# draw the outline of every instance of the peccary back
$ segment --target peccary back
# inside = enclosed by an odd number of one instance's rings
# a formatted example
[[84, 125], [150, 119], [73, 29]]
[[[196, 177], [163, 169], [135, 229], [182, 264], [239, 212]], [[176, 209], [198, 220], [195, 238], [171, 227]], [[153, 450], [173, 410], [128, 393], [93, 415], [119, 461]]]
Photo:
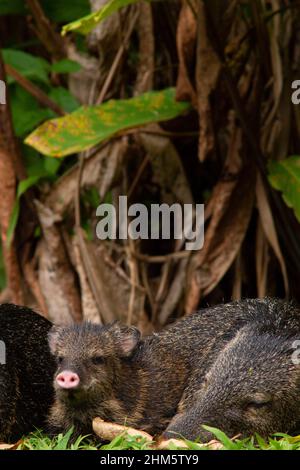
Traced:
[[44, 425], [46, 416], [53, 399], [53, 391], [52, 382], [55, 365], [54, 361], [49, 351], [47, 340], [47, 334], [51, 326], [50, 322], [30, 309], [10, 304], [1, 304], [0, 310], [0, 441], [14, 441], [26, 433]]

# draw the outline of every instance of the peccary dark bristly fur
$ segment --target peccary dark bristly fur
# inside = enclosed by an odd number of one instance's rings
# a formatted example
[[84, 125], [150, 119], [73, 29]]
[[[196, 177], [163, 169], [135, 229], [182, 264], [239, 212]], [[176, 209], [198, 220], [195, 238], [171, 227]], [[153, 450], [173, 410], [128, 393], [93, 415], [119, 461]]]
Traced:
[[174, 367], [174, 349], [169, 350], [168, 344], [159, 346], [160, 337], [155, 335], [144, 340], [140, 340], [140, 334], [137, 329], [116, 323], [105, 327], [85, 322], [82, 326], [54, 327], [50, 334], [50, 344], [51, 350], [58, 360], [58, 368], [55, 378], [56, 400], [49, 419], [50, 427], [53, 432], [66, 431], [71, 425], [75, 427], [74, 435], [92, 433], [92, 419], [97, 416], [107, 420], [138, 427], [150, 431], [162, 431], [176, 411], [176, 406], [182, 394], [190, 370], [188, 358], [178, 350], [176, 367]]
[[5, 442], [17, 440], [24, 434], [44, 426], [49, 409], [54, 399], [52, 382], [55, 368], [55, 363], [49, 351], [47, 339], [47, 335], [52, 325], [44, 318], [26, 307], [17, 306], [12, 304], [1, 304], [0, 309], [0, 333], [1, 349], [0, 372], [0, 441]]
[[154, 434], [164, 432], [164, 437], [174, 437], [174, 432], [190, 439], [212, 437], [202, 429], [202, 424], [216, 426], [231, 434], [258, 432], [262, 434], [295, 430], [300, 423], [300, 368], [292, 362], [293, 343], [300, 335], [300, 310], [294, 304], [275, 299], [256, 300], [252, 299], [209, 308], [186, 317], [157, 334], [141, 339], [137, 329], [116, 324], [103, 327], [87, 323], [80, 326], [54, 327], [49, 336], [50, 348], [59, 363], [55, 378], [56, 399], [51, 412], [49, 422], [53, 431], [61, 431], [75, 425], [75, 433], [90, 434], [92, 418], [99, 416], [106, 420], [138, 427]]
[[[300, 428], [300, 310], [295, 304], [274, 299], [258, 300], [256, 305], [251, 301], [240, 302], [241, 308], [249, 309], [249, 322], [238, 330], [217, 355], [204, 376], [201, 370], [199, 374], [195, 373], [187, 388], [178, 408], [178, 412], [165, 433], [165, 437], [172, 437], [178, 433], [190, 439], [210, 440], [214, 436], [201, 428], [203, 424], [221, 429], [231, 436], [238, 435], [245, 437], [255, 433], [266, 436], [279, 432], [296, 433]], [[231, 308], [229, 303], [225, 308]]]

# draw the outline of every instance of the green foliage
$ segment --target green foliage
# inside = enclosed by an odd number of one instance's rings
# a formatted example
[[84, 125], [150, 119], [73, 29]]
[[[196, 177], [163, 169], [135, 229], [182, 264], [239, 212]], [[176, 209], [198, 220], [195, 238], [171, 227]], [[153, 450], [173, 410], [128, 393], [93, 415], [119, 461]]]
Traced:
[[56, 157], [61, 157], [86, 150], [125, 130], [154, 122], [165, 121], [174, 118], [190, 108], [190, 104], [185, 102], [175, 102], [175, 89], [167, 89], [162, 91], [146, 93], [133, 98], [121, 100], [111, 100], [99, 106], [82, 107], [67, 116], [51, 120], [43, 124], [27, 137], [25, 142], [33, 147], [43, 154]]
[[[57, 62], [52, 65], [44, 59], [37, 57], [25, 52], [13, 49], [3, 49], [3, 54], [4, 62], [12, 66], [23, 76], [34, 82], [46, 92], [50, 98], [58, 104], [67, 112], [71, 112], [78, 108], [79, 104], [67, 89], [62, 87], [53, 87], [50, 82], [49, 77], [49, 73], [54, 71], [57, 73], [69, 73], [78, 70], [80, 66], [74, 61], [65, 60]], [[17, 137], [24, 137], [43, 121], [57, 116], [53, 111], [40, 105], [37, 100], [17, 83], [13, 77], [8, 76], [9, 91], [14, 129]]]
[[36, 184], [40, 179], [40, 177], [38, 176], [31, 176], [33, 177], [29, 177], [26, 179], [21, 181], [18, 186], [16, 198], [11, 217], [7, 233], [7, 244], [9, 247], [12, 241], [15, 230], [18, 220], [20, 212], [20, 199], [23, 194], [30, 188]]
[[90, 4], [89, 0], [41, 0], [41, 4], [44, 10], [47, 17], [52, 21], [58, 23], [62, 23], [75, 20], [75, 19], [90, 13]]
[[43, 435], [40, 431], [33, 433], [23, 440], [17, 450], [97, 450], [98, 446], [94, 445], [86, 438], [89, 436], [80, 436], [74, 443], [70, 441], [73, 431], [73, 427], [65, 434], [60, 434], [52, 439], [47, 436]]
[[55, 177], [61, 165], [62, 161], [43, 156], [39, 154], [33, 149], [24, 145], [23, 153], [25, 162], [25, 165], [28, 176], [39, 176], [44, 175], [51, 179]]
[[51, 179], [55, 176], [59, 169], [61, 162], [41, 156], [34, 151], [25, 154], [26, 167], [28, 178], [19, 183], [17, 190], [16, 198], [11, 217], [7, 233], [7, 245], [10, 247], [17, 224], [20, 212], [20, 201], [23, 194], [29, 189], [34, 186], [43, 179]]
[[[47, 17], [52, 21], [58, 23], [62, 23], [72, 21], [90, 13], [90, 7], [89, 0], [40, 0], [41, 5], [44, 10]], [[29, 13], [24, 0], [0, 0], [0, 15], [15, 14], [22, 15]]]
[[15, 133], [17, 137], [24, 137], [37, 126], [42, 122], [50, 117], [50, 111], [46, 108], [41, 108], [35, 98], [26, 91], [19, 85], [17, 84], [10, 87], [10, 95], [12, 118]]
[[[15, 68], [18, 72], [29, 79], [38, 81], [44, 83], [49, 84], [48, 74], [51, 68], [49, 63], [43, 58], [34, 56], [26, 52], [15, 49], [2, 49], [3, 59], [5, 63], [10, 65]], [[9, 76], [8, 79], [8, 84], [13, 83], [15, 79]]]
[[[279, 433], [274, 435], [275, 436], [264, 439], [258, 435], [243, 439], [231, 439], [222, 431], [216, 428], [207, 426], [202, 427], [212, 433], [222, 446], [219, 450], [300, 450], [300, 436], [293, 437], [286, 434]], [[211, 448], [203, 447], [202, 443], [183, 440], [190, 450], [212, 450]], [[172, 444], [169, 446], [170, 450], [181, 449], [177, 445]]]
[[[143, 439], [123, 433], [115, 438], [108, 444], [102, 445], [97, 442], [95, 436], [81, 436], [74, 442], [70, 440], [72, 436], [73, 430], [72, 428], [65, 434], [60, 434], [53, 438], [51, 438], [39, 431], [35, 432], [24, 438], [18, 448], [18, 450], [98, 450], [102, 451], [117, 450], [147, 450], [150, 448], [148, 443]], [[244, 439], [230, 439], [221, 431], [215, 428], [206, 427], [209, 431], [213, 433], [223, 446], [220, 450], [300, 450], [300, 436], [293, 437], [285, 434], [279, 433], [272, 437], [265, 439], [257, 435]], [[201, 443], [184, 440], [189, 449], [196, 451], [211, 450], [210, 448], [204, 447]], [[178, 450], [183, 448], [170, 443], [169, 450]]]
[[24, 14], [25, 12], [25, 8], [24, 1], [22, 0], [0, 0], [0, 15], [17, 14]]
[[[70, 113], [76, 110], [80, 105], [79, 103], [73, 95], [65, 88], [60, 86], [61, 87], [53, 87], [50, 89], [49, 96], [51, 99], [61, 106], [61, 107], [65, 112]], [[49, 110], [51, 117], [55, 116], [54, 112]]]
[[[24, 137], [43, 121], [54, 117], [57, 115], [50, 109], [41, 107], [37, 100], [19, 85], [15, 84], [10, 87], [10, 96], [12, 116], [13, 124], [16, 136], [19, 137]], [[67, 112], [71, 112], [78, 108], [79, 104], [76, 99], [72, 96], [68, 90], [62, 87], [49, 87], [48, 96], [59, 105]]]
[[136, 3], [141, 0], [110, 0], [99, 10], [88, 15], [64, 26], [62, 30], [62, 34], [64, 35], [71, 31], [75, 31], [82, 34], [86, 35], [92, 31], [99, 23], [121, 8], [130, 4]]
[[122, 434], [113, 439], [110, 443], [101, 447], [101, 450], [146, 450], [150, 448], [149, 445], [146, 440], [135, 436], [131, 436], [125, 433], [122, 433]]
[[236, 444], [229, 438], [228, 438], [224, 432], [216, 428], [204, 425], [203, 424], [203, 428], [208, 431], [212, 433], [216, 438], [216, 439], [222, 443], [224, 447], [230, 450], [234, 450]]
[[51, 69], [52, 72], [64, 74], [77, 72], [81, 69], [81, 65], [77, 62], [69, 59], [63, 59], [59, 61], [52, 64]]
[[300, 156], [292, 156], [283, 160], [275, 162], [275, 161], [270, 162], [269, 167], [269, 182], [274, 188], [282, 192], [282, 196], [287, 206], [293, 209], [296, 217], [300, 222]]

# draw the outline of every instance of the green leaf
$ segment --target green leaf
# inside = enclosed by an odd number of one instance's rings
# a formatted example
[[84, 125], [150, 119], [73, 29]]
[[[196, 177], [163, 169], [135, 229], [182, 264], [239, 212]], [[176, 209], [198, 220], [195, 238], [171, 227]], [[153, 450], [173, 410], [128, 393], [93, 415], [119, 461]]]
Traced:
[[[37, 100], [20, 86], [19, 84], [10, 85], [10, 92], [12, 116], [13, 124], [15, 132], [18, 137], [24, 137], [45, 120], [58, 116], [53, 111], [48, 108], [41, 107]], [[79, 103], [68, 90], [62, 87], [54, 87], [49, 90], [47, 95], [67, 112], [75, 111], [80, 105]]]
[[10, 87], [10, 93], [12, 118], [15, 134], [19, 137], [24, 137], [43, 121], [50, 118], [53, 114], [47, 108], [41, 108], [37, 100], [19, 85], [16, 84]]
[[52, 64], [51, 67], [51, 71], [57, 73], [65, 74], [69, 73], [73, 73], [77, 72], [81, 69], [81, 65], [77, 62], [69, 59], [64, 59], [59, 61]]
[[[63, 23], [73, 21], [85, 15], [89, 14], [91, 10], [90, 7], [89, 0], [40, 0], [41, 5], [47, 17], [52, 21], [58, 23]], [[0, 16], [14, 14], [24, 15], [29, 11], [24, 0], [0, 0]]]
[[62, 29], [62, 35], [64, 35], [71, 31], [75, 31], [82, 34], [86, 35], [102, 21], [121, 8], [130, 4], [136, 3], [141, 0], [109, 0], [101, 9], [86, 16], [70, 23], [65, 25]]
[[201, 426], [206, 430], [212, 433], [226, 448], [226, 449], [233, 450], [236, 448], [236, 444], [222, 431], [216, 428], [205, 425]]
[[42, 176], [38, 174], [37, 176], [33, 176], [21, 181], [18, 186], [17, 195], [13, 209], [7, 233], [7, 246], [10, 247], [13, 237], [18, 220], [20, 211], [20, 198], [29, 188], [33, 186], [39, 181]]
[[[7, 233], [7, 246], [9, 247], [12, 241], [18, 221], [20, 213], [20, 200], [24, 193], [30, 188], [35, 185], [43, 178], [54, 175], [58, 169], [59, 165], [51, 165], [47, 167], [46, 159], [43, 163], [43, 167], [39, 164], [32, 172], [32, 176], [30, 176], [24, 180], [20, 181], [17, 191], [17, 195], [10, 219], [8, 228]], [[45, 157], [42, 158], [45, 159]]]
[[51, 0], [41, 0], [41, 3], [47, 17], [52, 21], [56, 23], [63, 23], [75, 20], [81, 17], [90, 13], [91, 9], [89, 0]]
[[41, 179], [55, 176], [58, 170], [61, 163], [60, 161], [54, 160], [44, 156], [36, 155], [36, 162], [31, 161], [33, 156], [29, 153], [26, 157], [26, 169], [29, 175], [27, 179], [21, 181], [18, 186], [16, 198], [12, 212], [8, 229], [7, 234], [7, 246], [9, 247], [11, 244], [15, 230], [17, 225], [20, 212], [20, 200], [23, 194], [30, 188], [37, 184]]
[[20, 14], [24, 14], [25, 12], [25, 8], [24, 1], [22, 0], [0, 0], [0, 15]]
[[258, 444], [261, 449], [267, 449], [268, 445], [266, 441], [259, 435], [257, 434], [255, 434], [256, 439]]
[[54, 446], [54, 450], [66, 450], [68, 446], [69, 441], [73, 432], [74, 428], [73, 427], [69, 429], [69, 431], [64, 435], [59, 435], [58, 437], [58, 441], [55, 447]]
[[[39, 81], [44, 83], [49, 84], [48, 74], [50, 70], [50, 64], [44, 59], [19, 50], [13, 49], [3, 49], [2, 51], [3, 59], [5, 63], [10, 65], [14, 68], [21, 74], [29, 79]], [[16, 81], [12, 77], [8, 77], [8, 83], [12, 83]]]
[[[76, 99], [66, 88], [62, 87], [54, 87], [56, 88], [52, 88], [49, 94], [49, 97], [63, 108], [66, 112], [70, 113], [74, 111], [80, 107], [79, 103]], [[55, 116], [54, 112], [50, 113], [53, 117]]]
[[43, 154], [56, 157], [61, 157], [86, 150], [115, 135], [127, 129], [138, 127], [149, 123], [170, 120], [190, 109], [190, 104], [186, 102], [176, 102], [174, 89], [170, 88], [162, 91], [150, 92], [133, 98], [122, 100], [111, 100], [99, 106], [82, 107], [69, 115], [48, 121], [44, 123], [25, 139], [25, 143], [33, 147]]
[[300, 222], [300, 156], [295, 155], [278, 162], [272, 161], [269, 165], [269, 181], [272, 187], [282, 192], [282, 196], [288, 207], [292, 208], [298, 221]]
[[25, 164], [26, 170], [28, 177], [35, 176], [46, 177], [50, 179], [55, 177], [62, 163], [62, 160], [52, 158], [41, 155], [35, 150], [32, 148], [24, 145], [22, 148], [22, 153], [24, 157]]
[[17, 198], [19, 199], [28, 189], [36, 184], [45, 174], [43, 173], [39, 175], [32, 176], [26, 179], [21, 181], [18, 186], [17, 193]]
[[47, 157], [43, 157], [45, 158], [44, 163], [45, 170], [45, 174], [51, 176], [55, 176], [57, 173], [61, 165], [61, 161], [59, 160]]

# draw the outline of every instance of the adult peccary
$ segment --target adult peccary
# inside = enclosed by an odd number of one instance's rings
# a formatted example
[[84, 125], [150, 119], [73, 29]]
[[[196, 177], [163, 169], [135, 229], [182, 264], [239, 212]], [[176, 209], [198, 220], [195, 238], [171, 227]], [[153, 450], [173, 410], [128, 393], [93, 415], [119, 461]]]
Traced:
[[258, 432], [262, 434], [294, 430], [300, 421], [300, 387], [298, 367], [291, 361], [292, 345], [300, 330], [300, 310], [292, 304], [279, 300], [265, 299], [261, 300], [246, 300], [206, 309], [186, 317], [157, 334], [141, 339], [137, 329], [115, 324], [103, 327], [86, 323], [80, 326], [54, 327], [49, 336], [50, 349], [60, 363], [55, 378], [56, 399], [49, 420], [53, 432], [64, 431], [74, 425], [75, 434], [92, 432], [91, 424], [94, 417], [99, 415], [102, 419], [141, 428], [155, 435], [164, 431], [164, 437], [174, 437], [174, 432], [190, 439], [211, 437], [202, 430], [202, 424], [218, 426], [230, 434]]
[[[213, 435], [203, 430], [200, 425], [204, 424], [222, 429], [230, 436], [240, 435], [245, 437], [255, 433], [265, 436], [280, 432], [295, 434], [300, 428], [300, 310], [294, 304], [276, 300], [266, 299], [254, 305], [248, 301], [240, 303], [242, 308], [254, 308], [250, 315], [249, 322], [238, 330], [217, 355], [213, 354], [214, 360], [204, 376], [201, 369], [194, 374], [179, 405], [177, 413], [165, 433], [165, 437], [173, 437], [177, 433], [192, 439], [210, 440]], [[231, 309], [230, 305], [224, 307]]]
[[45, 425], [46, 417], [53, 400], [53, 388], [52, 383], [55, 363], [49, 351], [47, 339], [47, 335], [51, 327], [51, 323], [30, 309], [10, 304], [1, 304], [0, 309], [0, 441], [14, 441], [24, 434], [37, 428]]

